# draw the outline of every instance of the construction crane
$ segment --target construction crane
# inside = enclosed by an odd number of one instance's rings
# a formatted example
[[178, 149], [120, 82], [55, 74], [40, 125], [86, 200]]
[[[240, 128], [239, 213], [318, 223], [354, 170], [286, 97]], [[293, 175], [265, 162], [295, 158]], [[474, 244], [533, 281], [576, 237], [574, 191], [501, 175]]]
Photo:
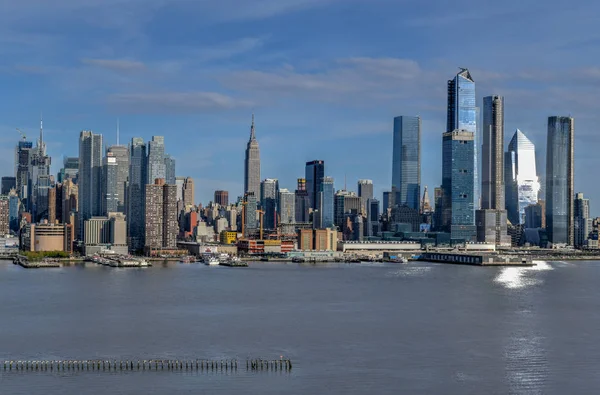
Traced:
[[25, 133], [24, 133], [18, 128], [15, 129], [20, 133], [18, 134], [20, 134], [23, 141], [27, 140], [26, 139], [26, 137]]

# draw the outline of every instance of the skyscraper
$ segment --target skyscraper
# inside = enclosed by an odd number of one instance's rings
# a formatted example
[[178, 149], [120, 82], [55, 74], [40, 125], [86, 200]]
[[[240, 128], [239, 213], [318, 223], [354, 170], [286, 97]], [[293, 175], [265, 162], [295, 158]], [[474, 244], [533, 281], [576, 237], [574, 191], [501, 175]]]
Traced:
[[252, 121], [250, 131], [250, 138], [247, 144], [245, 155], [244, 191], [245, 192], [252, 192], [257, 200], [260, 200], [260, 156], [259, 145], [255, 135], [255, 131], [254, 114], [252, 116]]
[[11, 189], [16, 189], [16, 177], [2, 177], [1, 180], [1, 190], [0, 194], [4, 195], [8, 195]]
[[540, 190], [540, 184], [536, 168], [536, 161], [535, 146], [526, 136], [523, 132], [517, 129], [514, 134], [508, 146], [508, 150], [505, 154], [505, 197], [506, 207], [508, 214], [508, 220], [513, 224], [524, 224], [525, 208], [538, 203], [538, 194]]
[[218, 190], [216, 190], [214, 194], [214, 200], [216, 204], [218, 204], [223, 207], [228, 206], [229, 202], [228, 201], [228, 191]]
[[457, 239], [463, 239], [467, 241], [474, 241], [476, 236], [475, 218], [473, 193], [474, 193], [474, 136], [473, 132], [462, 130], [443, 133], [442, 160], [442, 196], [443, 202], [442, 221], [444, 230], [451, 233], [451, 237]]
[[19, 229], [19, 198], [16, 190], [11, 190], [8, 195], [9, 203], [9, 214], [10, 230], [15, 233], [17, 233]]
[[147, 177], [146, 184], [154, 184], [156, 179], [166, 179], [165, 151], [164, 136], [152, 136], [152, 140], [148, 142], [147, 163], [146, 167], [147, 169]]
[[33, 145], [31, 141], [27, 141], [23, 139], [18, 144], [16, 148], [15, 168], [16, 184], [17, 193], [26, 207], [27, 210], [28, 204], [27, 199], [29, 194], [28, 190], [29, 176], [29, 166], [31, 159], [31, 153]]
[[340, 190], [335, 193], [334, 198], [334, 224], [339, 227], [343, 229], [346, 214], [359, 214], [361, 206], [361, 199], [353, 192], [344, 190]]
[[430, 202], [430, 198], [428, 192], [428, 188], [429, 187], [425, 186], [423, 196], [421, 202], [421, 208], [420, 212], [423, 214], [427, 214], [432, 212], [434, 210], [433, 209]]
[[61, 183], [67, 179], [74, 179], [76, 182], [79, 168], [79, 157], [63, 157], [63, 166], [60, 170], [56, 181], [61, 182]]
[[279, 190], [279, 205], [278, 209], [279, 213], [279, 222], [282, 224], [290, 224], [295, 223], [295, 194], [287, 189], [283, 188]]
[[330, 177], [323, 177], [320, 186], [321, 189], [318, 195], [317, 204], [318, 202], [319, 220], [319, 228], [331, 228], [334, 224], [334, 196], [335, 192], [334, 187], [334, 179]]
[[108, 147], [107, 156], [110, 153], [115, 160], [116, 166], [116, 180], [117, 202], [117, 208], [115, 212], [126, 213], [126, 187], [129, 175], [129, 148], [124, 145], [113, 145]]
[[367, 232], [366, 236], [369, 237], [377, 236], [380, 230], [380, 225], [379, 220], [380, 210], [379, 201], [376, 199], [367, 199]]
[[194, 186], [194, 182], [192, 177], [186, 177], [184, 181], [183, 190], [183, 199], [184, 207], [190, 206], [194, 205], [195, 200], [194, 193], [195, 195]]
[[98, 216], [102, 215], [102, 176], [102, 135], [93, 133], [92, 131], [83, 131], [80, 133], [79, 146], [79, 167], [78, 176], [79, 180], [78, 184], [79, 224], [79, 239], [83, 241], [84, 222], [94, 216]]
[[506, 246], [510, 246], [511, 241], [508, 235], [507, 222], [507, 214], [505, 208], [504, 170], [504, 98], [498, 95], [483, 97], [483, 125], [482, 132], [483, 136], [482, 157], [482, 188], [481, 209], [476, 211], [477, 241]]
[[553, 116], [548, 118], [548, 129], [546, 163], [546, 228], [549, 242], [558, 246], [565, 245], [574, 246], [574, 119], [570, 117]]
[[146, 205], [145, 220], [145, 246], [147, 251], [154, 249], [173, 249], [177, 247], [176, 242], [178, 231], [177, 216], [176, 185], [171, 185], [165, 184], [164, 179], [156, 179], [154, 184], [149, 184], [145, 186]]
[[112, 152], [107, 152], [107, 153], [103, 160], [102, 179], [102, 183], [103, 215], [108, 217], [108, 213], [117, 213], [119, 208], [118, 181], [118, 166], [117, 159]]
[[145, 243], [144, 241], [145, 233], [144, 229], [145, 217], [145, 187], [147, 178], [146, 146], [143, 139], [134, 137], [131, 141], [130, 148], [129, 172], [127, 210], [127, 221], [129, 240], [129, 246], [132, 251], [138, 251], [144, 248]]
[[255, 195], [251, 192], [247, 192], [244, 196], [244, 225], [242, 229], [244, 237], [252, 234], [256, 231], [257, 227], [257, 217], [258, 203]]
[[302, 178], [297, 178], [297, 188], [295, 191], [295, 222], [300, 223], [305, 223], [309, 222], [309, 215], [310, 203], [309, 194], [306, 188], [306, 179]]
[[40, 135], [35, 148], [31, 152], [31, 160], [29, 170], [29, 195], [30, 202], [29, 207], [32, 214], [32, 218], [34, 222], [38, 222], [47, 217], [48, 213], [48, 194], [51, 186], [50, 173], [51, 158], [46, 153], [46, 145], [43, 139], [43, 125], [40, 121]]
[[583, 193], [577, 193], [575, 197], [574, 208], [574, 239], [576, 248], [581, 248], [585, 246], [589, 235], [592, 230], [593, 222], [592, 218], [590, 218], [590, 214], [589, 199], [585, 199]]
[[318, 193], [321, 191], [321, 185], [323, 181], [325, 170], [324, 160], [313, 160], [315, 161], [306, 162], [305, 173], [306, 190], [308, 191], [309, 203], [311, 208], [318, 209], [317, 200]]
[[420, 201], [421, 167], [421, 119], [417, 116], [399, 116], [394, 118], [393, 147], [392, 180], [392, 190], [397, 205], [406, 205], [419, 211]]
[[9, 197], [5, 195], [0, 195], [0, 236], [4, 236], [10, 234], [10, 222]]
[[374, 198], [373, 189], [373, 184], [372, 180], [363, 179], [358, 181], [358, 195], [361, 200], [361, 208], [360, 212], [366, 215], [368, 210], [367, 205], [367, 200]]
[[461, 68], [459, 73], [451, 80], [449, 80], [447, 85], [448, 91], [447, 125], [446, 132], [451, 132], [455, 130], [465, 130], [474, 134], [474, 151], [473, 155], [474, 161], [474, 192], [472, 197], [474, 202], [474, 207], [479, 209], [480, 193], [478, 155], [479, 148], [477, 132], [477, 119], [478, 111], [476, 104], [475, 83], [468, 69], [466, 68]]
[[168, 154], [166, 154], [164, 159], [165, 163], [165, 180], [167, 184], [171, 185], [175, 185], [176, 183], [176, 163], [175, 159]]
[[263, 228], [269, 230], [273, 230], [277, 228], [277, 218], [279, 189], [279, 184], [277, 179], [266, 179], [261, 182], [261, 208], [263, 212]]

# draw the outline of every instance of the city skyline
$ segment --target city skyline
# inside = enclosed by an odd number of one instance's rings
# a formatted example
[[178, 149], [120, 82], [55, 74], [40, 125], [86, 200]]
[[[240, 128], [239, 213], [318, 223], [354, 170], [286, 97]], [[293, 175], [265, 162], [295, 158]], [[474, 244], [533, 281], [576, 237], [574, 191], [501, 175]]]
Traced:
[[[477, 83], [477, 106], [486, 95], [497, 94], [506, 97], [506, 130], [521, 129], [539, 149], [539, 161], [545, 163], [546, 118], [553, 114], [571, 115], [578, 120], [576, 174], [595, 164], [593, 146], [600, 141], [594, 132], [599, 116], [593, 109], [596, 94], [588, 86], [597, 81], [593, 51], [586, 51], [585, 31], [593, 26], [586, 17], [600, 6], [590, 2], [575, 9], [553, 3], [551, 9], [580, 17], [577, 27], [548, 29], [537, 9], [513, 1], [502, 5], [502, 12], [480, 5], [471, 6], [469, 15], [458, 15], [448, 4], [436, 3], [437, 10], [424, 10], [415, 3], [353, 2], [356, 7], [345, 7], [338, 1], [315, 2], [295, 0], [289, 5], [271, 5], [262, 13], [242, 5], [204, 10], [201, 22], [185, 25], [181, 36], [149, 28], [168, 25], [169, 19], [152, 8], [118, 0], [113, 7], [96, 3], [88, 10], [71, 1], [61, 1], [60, 10], [73, 11], [56, 24], [57, 14], [43, 5], [10, 4], [2, 26], [24, 40], [25, 44], [1, 43], [0, 48], [6, 54], [0, 79], [9, 92], [16, 92], [0, 111], [3, 148], [9, 152], [0, 159], [0, 169], [7, 175], [18, 126], [29, 135], [36, 135], [40, 109], [44, 112], [45, 139], [53, 159], [52, 173], [56, 175], [62, 154], [75, 157], [78, 132], [85, 128], [104, 135], [105, 143], [116, 143], [115, 119], [120, 118], [122, 142], [138, 136], [148, 141], [152, 135], [164, 135], [170, 153], [178, 160], [178, 175], [194, 176], [198, 201], [208, 202], [216, 189], [228, 190], [233, 197], [242, 195], [241, 161], [233, 167], [229, 157], [239, 158], [243, 153], [249, 116], [253, 110], [258, 113], [263, 175], [281, 180], [282, 187], [294, 189], [294, 180], [304, 174], [301, 163], [318, 158], [328, 162], [329, 175], [340, 181], [346, 173], [348, 181], [371, 177], [379, 199], [391, 178], [391, 122], [397, 115], [419, 115], [423, 121], [422, 185], [441, 185], [441, 142], [438, 137], [446, 124], [444, 82], [458, 66], [468, 66]], [[69, 25], [97, 14], [116, 16], [124, 4], [135, 20], [105, 29], [93, 24], [84, 38], [70, 34]], [[457, 36], [478, 29], [483, 33], [471, 38], [469, 51], [453, 52], [445, 33], [455, 18], [468, 18], [470, 23], [454, 25]], [[341, 15], [332, 23], [317, 24], [315, 34], [301, 40], [280, 27], [279, 19], [286, 19], [286, 28], [300, 29], [309, 18], [325, 21], [332, 11]], [[506, 21], [502, 15], [513, 12], [509, 23], [514, 34], [489, 49], [492, 33], [481, 27]], [[353, 45], [339, 46], [336, 38], [322, 50], [315, 44], [317, 37], [339, 31], [348, 33]], [[584, 180], [577, 178], [575, 188], [592, 200], [592, 212], [596, 212], [600, 186], [579, 184]], [[340, 153], [361, 149], [378, 155], [366, 155], [360, 169], [349, 169], [349, 159]], [[214, 150], [184, 143], [190, 141], [208, 141]], [[167, 6], [174, 14], [187, 21], [181, 7]], [[195, 29], [211, 32], [210, 36], [198, 42]], [[144, 41], [131, 52], [130, 35]], [[412, 41], [402, 39], [404, 32], [419, 32]], [[43, 38], [38, 29], [47, 29], [55, 35]], [[107, 39], [115, 44], [111, 51], [101, 46]], [[281, 145], [294, 146], [294, 152], [282, 153]], [[344, 24], [360, 14], [361, 24]], [[106, 37], [98, 41], [100, 29]], [[219, 154], [228, 149], [228, 158]], [[154, 17], [153, 23], [141, 15]], [[73, 51], [64, 52], [66, 43]], [[518, 55], [519, 62], [508, 61]]]

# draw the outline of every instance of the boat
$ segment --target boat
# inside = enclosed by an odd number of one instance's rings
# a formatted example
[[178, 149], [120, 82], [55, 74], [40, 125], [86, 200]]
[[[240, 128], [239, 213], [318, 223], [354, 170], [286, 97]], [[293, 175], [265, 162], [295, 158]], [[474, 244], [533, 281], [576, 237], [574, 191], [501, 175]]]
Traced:
[[220, 263], [219, 259], [213, 256], [210, 256], [212, 257], [205, 258], [205, 264], [210, 266], [213, 265], [219, 265]]
[[408, 259], [402, 256], [397, 257], [394, 261], [393, 259], [393, 262], [398, 263], [408, 263]]
[[218, 258], [219, 262], [222, 263], [228, 262], [230, 260], [230, 256], [229, 255], [225, 253], [221, 253]]
[[180, 262], [183, 263], [193, 263], [197, 262], [197, 258], [195, 256], [189, 255], [182, 257], [182, 258]]

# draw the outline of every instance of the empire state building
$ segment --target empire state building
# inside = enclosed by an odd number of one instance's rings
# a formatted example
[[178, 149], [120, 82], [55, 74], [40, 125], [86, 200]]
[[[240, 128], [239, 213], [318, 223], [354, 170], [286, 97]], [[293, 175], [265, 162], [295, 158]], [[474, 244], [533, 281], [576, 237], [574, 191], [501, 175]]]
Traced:
[[247, 144], [245, 155], [244, 191], [248, 193], [253, 193], [257, 200], [260, 201], [260, 156], [259, 145], [255, 135], [254, 113], [252, 116], [252, 122], [250, 132], [250, 138]]

